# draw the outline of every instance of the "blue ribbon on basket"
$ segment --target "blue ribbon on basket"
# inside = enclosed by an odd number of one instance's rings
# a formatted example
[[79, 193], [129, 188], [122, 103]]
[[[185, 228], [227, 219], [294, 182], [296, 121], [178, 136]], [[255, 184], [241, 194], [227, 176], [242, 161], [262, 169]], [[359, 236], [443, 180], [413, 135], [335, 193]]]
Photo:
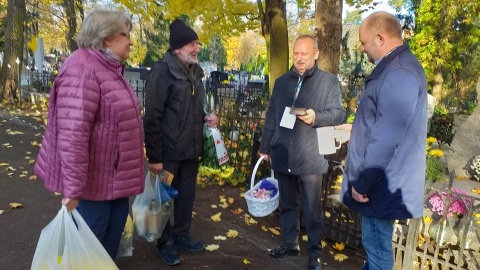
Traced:
[[265, 178], [263, 179], [262, 179], [260, 184], [259, 189], [271, 190], [272, 192], [270, 196], [271, 198], [275, 197], [278, 191], [277, 187], [272, 183]]

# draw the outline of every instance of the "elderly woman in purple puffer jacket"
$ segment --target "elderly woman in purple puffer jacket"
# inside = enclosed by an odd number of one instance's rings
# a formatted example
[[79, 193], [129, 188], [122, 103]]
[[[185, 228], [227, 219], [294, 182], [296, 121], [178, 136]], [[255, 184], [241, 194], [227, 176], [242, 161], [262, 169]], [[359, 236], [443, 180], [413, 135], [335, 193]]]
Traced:
[[138, 100], [133, 91], [123, 76], [124, 67], [123, 63], [129, 56], [130, 48], [133, 44], [129, 33], [133, 24], [123, 10], [94, 9], [84, 20], [82, 29], [77, 38], [79, 49], [72, 53], [63, 64], [51, 90], [47, 125], [42, 144], [35, 167], [35, 172], [43, 181], [48, 190], [61, 193], [64, 197], [62, 201], [69, 211], [76, 208], [113, 259], [116, 257], [121, 236], [129, 210], [129, 197], [141, 193], [144, 188], [144, 162], [141, 113]]

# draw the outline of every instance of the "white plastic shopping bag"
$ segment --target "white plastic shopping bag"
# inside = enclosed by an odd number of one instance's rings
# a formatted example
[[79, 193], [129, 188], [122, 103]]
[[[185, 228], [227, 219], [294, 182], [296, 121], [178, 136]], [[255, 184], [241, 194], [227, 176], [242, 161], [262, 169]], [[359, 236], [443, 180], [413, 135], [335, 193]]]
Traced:
[[32, 263], [31, 270], [74, 270], [97, 269], [118, 269], [118, 268], [97, 238], [90, 229], [76, 209], [69, 214], [65, 206], [62, 206], [56, 217], [42, 230]]
[[160, 237], [169, 219], [173, 209], [173, 203], [172, 198], [162, 200], [162, 188], [158, 174], [154, 176], [148, 171], [145, 180], [145, 187], [144, 192], [136, 196], [133, 205], [132, 205], [133, 219], [138, 235], [147, 239], [147, 241], [152, 242]]

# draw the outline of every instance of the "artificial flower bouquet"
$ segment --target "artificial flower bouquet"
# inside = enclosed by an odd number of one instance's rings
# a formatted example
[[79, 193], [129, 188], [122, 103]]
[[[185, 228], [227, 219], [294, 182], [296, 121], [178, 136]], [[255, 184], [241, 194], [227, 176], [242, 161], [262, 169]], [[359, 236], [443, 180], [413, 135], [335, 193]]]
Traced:
[[274, 197], [278, 192], [278, 190], [275, 185], [266, 179], [262, 179], [259, 187], [251, 191], [254, 198], [261, 199], [270, 199]]
[[[468, 194], [463, 190], [459, 188], [452, 188], [450, 192], [446, 191], [438, 191], [432, 194], [428, 199], [427, 204], [434, 214], [441, 216], [445, 214], [445, 204], [450, 203], [450, 206], [446, 212], [446, 218], [457, 217], [461, 217], [468, 212], [468, 208], [471, 204], [471, 200], [468, 198]], [[464, 199], [461, 198], [464, 197]]]

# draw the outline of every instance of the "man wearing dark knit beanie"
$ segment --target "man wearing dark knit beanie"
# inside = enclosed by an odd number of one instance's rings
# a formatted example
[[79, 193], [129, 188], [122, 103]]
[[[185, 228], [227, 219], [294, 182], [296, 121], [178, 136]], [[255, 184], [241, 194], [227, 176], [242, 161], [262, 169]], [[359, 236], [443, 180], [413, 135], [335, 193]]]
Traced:
[[169, 265], [176, 265], [180, 263], [179, 249], [194, 251], [202, 251], [206, 245], [202, 242], [192, 239], [189, 234], [191, 224], [198, 168], [198, 161], [202, 154], [203, 140], [203, 127], [205, 123], [211, 127], [216, 127], [217, 119], [215, 114], [206, 114], [203, 109], [205, 95], [202, 80], [204, 73], [198, 63], [198, 56], [200, 49], [197, 33], [181, 20], [177, 19], [170, 24], [170, 47], [159, 62], [152, 69], [146, 83], [146, 96], [144, 124], [146, 154], [149, 162], [149, 168], [152, 173], [157, 174], [165, 170], [175, 175], [170, 186], [178, 190], [178, 196], [174, 201], [174, 211], [161, 236], [157, 241], [157, 251], [164, 262]]

